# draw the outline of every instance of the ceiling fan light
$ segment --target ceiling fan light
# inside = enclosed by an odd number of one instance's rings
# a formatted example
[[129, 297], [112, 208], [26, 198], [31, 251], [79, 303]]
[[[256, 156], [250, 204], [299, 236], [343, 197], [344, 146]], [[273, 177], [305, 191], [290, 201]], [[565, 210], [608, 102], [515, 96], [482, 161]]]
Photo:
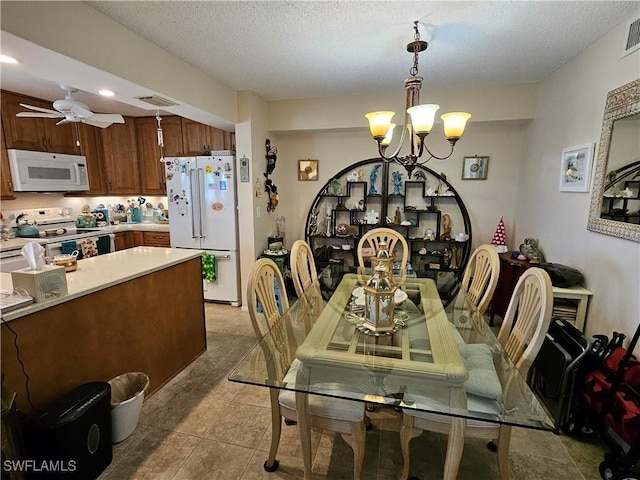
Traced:
[[8, 55], [2, 54], [0, 54], [0, 63], [15, 64], [17, 64], [21, 62], [16, 58]]
[[107, 97], [111, 97], [115, 96], [115, 92], [111, 90], [107, 89], [101, 89], [97, 92], [101, 95]]
[[381, 142], [382, 147], [383, 146], [387, 146], [391, 143], [393, 136], [393, 132], [396, 126], [396, 124], [394, 123], [390, 123], [389, 126], [388, 130], [384, 138]]
[[450, 112], [440, 116], [444, 123], [444, 128], [445, 136], [449, 139], [457, 139], [462, 136], [468, 120], [471, 116], [471, 114], [464, 112]]
[[365, 115], [369, 122], [369, 125], [372, 136], [377, 140], [379, 139], [380, 141], [386, 136], [391, 124], [391, 119], [395, 114], [395, 112], [389, 111], [378, 111], [376, 112], [371, 112]]
[[436, 104], [426, 104], [422, 105], [417, 105], [409, 108], [407, 111], [411, 116], [411, 121], [415, 134], [420, 135], [424, 135], [430, 132], [433, 126], [435, 115], [440, 106]]

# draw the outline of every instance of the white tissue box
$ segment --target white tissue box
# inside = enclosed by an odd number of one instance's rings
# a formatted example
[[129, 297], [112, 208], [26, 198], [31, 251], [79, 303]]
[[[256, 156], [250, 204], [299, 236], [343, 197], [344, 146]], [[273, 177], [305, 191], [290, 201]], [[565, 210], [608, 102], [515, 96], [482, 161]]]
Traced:
[[33, 297], [35, 302], [44, 302], [67, 294], [68, 290], [65, 269], [63, 266], [53, 266], [47, 265], [44, 270], [38, 270], [22, 269], [11, 272], [13, 288], [23, 288]]

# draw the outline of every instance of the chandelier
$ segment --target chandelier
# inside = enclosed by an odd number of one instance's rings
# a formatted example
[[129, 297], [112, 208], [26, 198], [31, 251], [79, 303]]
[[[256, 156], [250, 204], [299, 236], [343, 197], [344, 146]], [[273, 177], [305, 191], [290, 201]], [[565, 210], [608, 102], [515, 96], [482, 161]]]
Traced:
[[[455, 144], [460, 138], [471, 115], [464, 112], [454, 112], [446, 113], [440, 116], [443, 122], [445, 135], [452, 149], [448, 155], [441, 157], [433, 154], [424, 143], [433, 126], [435, 115], [440, 106], [435, 104], [419, 104], [419, 95], [423, 80], [418, 74], [418, 61], [419, 53], [427, 49], [428, 43], [420, 40], [418, 21], [414, 21], [414, 40], [407, 45], [407, 52], [413, 52], [413, 65], [409, 72], [411, 76], [405, 80], [406, 96], [405, 128], [403, 128], [397, 148], [391, 155], [385, 155], [387, 148], [391, 142], [395, 125], [391, 120], [395, 113], [391, 111], [382, 111], [372, 112], [365, 115], [368, 120], [371, 133], [378, 145], [378, 151], [382, 159], [387, 162], [395, 162], [403, 166], [407, 170], [409, 178], [417, 164], [424, 164], [433, 158], [441, 160], [447, 159], [452, 155]], [[409, 155], [404, 156], [398, 156], [407, 135], [411, 138]], [[425, 151], [429, 156], [419, 161]]]

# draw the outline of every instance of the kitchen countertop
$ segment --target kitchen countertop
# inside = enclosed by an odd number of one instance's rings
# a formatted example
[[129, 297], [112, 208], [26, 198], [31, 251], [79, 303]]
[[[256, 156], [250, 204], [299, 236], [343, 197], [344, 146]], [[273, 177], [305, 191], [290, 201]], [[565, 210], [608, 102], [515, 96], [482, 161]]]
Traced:
[[[169, 232], [169, 224], [141, 223], [121, 223], [121, 224], [104, 227], [95, 228], [96, 235], [103, 233], [114, 233], [129, 231], [142, 231], [165, 232]], [[38, 237], [32, 238], [16, 237], [9, 240], [0, 242], [0, 252], [14, 250], [22, 248], [27, 243], [33, 241], [41, 243], [55, 239], [55, 237]]]
[[[3, 314], [3, 319], [7, 322], [24, 316], [121, 283], [199, 257], [203, 252], [199, 250], [166, 248], [162, 247], [135, 247], [116, 252], [80, 260], [76, 271], [67, 273], [68, 295], [44, 302], [32, 304], [26, 307], [14, 310]], [[3, 272], [0, 276], [0, 286], [2, 290], [12, 290], [11, 274]]]

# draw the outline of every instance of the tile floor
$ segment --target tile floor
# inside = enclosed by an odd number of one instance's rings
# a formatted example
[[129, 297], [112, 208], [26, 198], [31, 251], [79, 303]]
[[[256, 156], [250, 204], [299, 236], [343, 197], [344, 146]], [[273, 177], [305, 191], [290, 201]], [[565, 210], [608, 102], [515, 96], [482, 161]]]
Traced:
[[[227, 374], [254, 344], [255, 340], [248, 313], [229, 306], [206, 303], [208, 349], [204, 354], [144, 403], [140, 421], [133, 435], [114, 447], [114, 460], [101, 476], [100, 480], [150, 479], [198, 479], [244, 480], [255, 479], [296, 479], [304, 477], [296, 426], [284, 426], [278, 456], [280, 467], [275, 473], [266, 473], [262, 468], [270, 443], [270, 413], [267, 389], [228, 382]], [[595, 439], [576, 440], [550, 433], [515, 428], [512, 435], [510, 460], [513, 480], [600, 480], [597, 467], [603, 457], [604, 447]], [[402, 457], [399, 445], [400, 414], [391, 409], [379, 409], [370, 414], [374, 426], [368, 433], [362, 479], [392, 480], [397, 478], [402, 468]], [[312, 438], [314, 453], [313, 471], [315, 479], [352, 479], [352, 451], [341, 438], [330, 432], [314, 431]], [[446, 436], [425, 432], [412, 441], [412, 474], [423, 480], [442, 478]], [[484, 441], [467, 440], [458, 479], [463, 480], [498, 479], [496, 455], [486, 450]]]

